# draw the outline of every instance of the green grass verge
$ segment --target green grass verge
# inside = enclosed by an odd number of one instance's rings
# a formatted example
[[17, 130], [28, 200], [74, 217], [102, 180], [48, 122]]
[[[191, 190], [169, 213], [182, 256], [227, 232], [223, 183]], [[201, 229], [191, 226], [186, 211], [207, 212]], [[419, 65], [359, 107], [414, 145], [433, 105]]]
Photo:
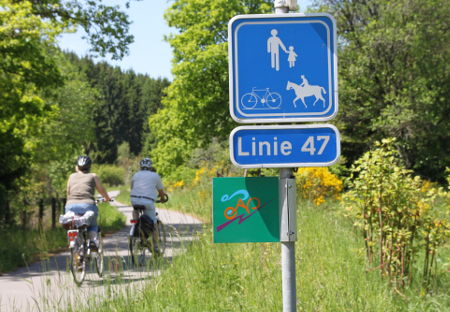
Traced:
[[0, 231], [0, 274], [10, 271], [18, 267], [26, 265], [34, 260], [47, 258], [50, 251], [58, 250], [65, 246], [67, 246], [66, 231], [59, 227], [52, 229], [38, 231], [40, 230], [27, 230], [17, 227], [12, 227], [7, 229]]
[[[143, 292], [136, 293], [132, 291], [96, 306], [95, 311], [196, 311], [282, 311], [280, 244], [213, 244], [211, 229], [208, 225], [198, 241], [190, 245], [187, 252], [175, 258], [173, 265], [168, 268], [159, 277], [154, 277]], [[298, 226], [299, 231], [296, 246], [296, 256], [298, 311], [364, 311], [368, 312], [445, 311], [449, 308], [448, 279], [436, 284], [431, 296], [421, 293], [420, 287], [411, 287], [400, 294], [391, 289], [385, 280], [381, 279], [378, 270], [367, 271], [363, 251], [363, 244], [350, 223], [338, 214], [334, 202], [318, 207], [305, 203], [299, 203]], [[200, 192], [207, 194], [209, 187], [191, 191], [180, 191], [171, 195], [170, 207], [200, 216], [207, 220], [210, 218], [210, 200], [204, 201]]]
[[157, 205], [160, 207], [179, 211], [196, 217], [200, 219], [206, 223], [211, 223], [212, 213], [211, 207], [212, 205], [212, 188], [211, 184], [205, 184], [207, 183], [196, 186], [196, 187], [192, 189], [178, 189], [174, 191], [169, 194], [169, 201], [163, 205]]
[[99, 211], [98, 223], [101, 228], [103, 233], [108, 233], [116, 231], [121, 229], [125, 226], [126, 218], [116, 207], [112, 206], [108, 203], [98, 203]]
[[[27, 230], [17, 227], [13, 227], [0, 231], [0, 274], [7, 272], [19, 267], [26, 265], [32, 261], [47, 258], [50, 252], [59, 251], [67, 247], [66, 231], [58, 224], [55, 229], [46, 229], [41, 231], [37, 230]], [[122, 229], [125, 225], [126, 217], [114, 207], [106, 203], [102, 203], [98, 205], [99, 207], [99, 215], [98, 222], [102, 229], [103, 233], [110, 233]]]
[[118, 188], [113, 188], [119, 191], [120, 191], [119, 195], [115, 198], [114, 199], [119, 202], [125, 205], [131, 205], [130, 196], [130, 186], [128, 185], [123, 185]]

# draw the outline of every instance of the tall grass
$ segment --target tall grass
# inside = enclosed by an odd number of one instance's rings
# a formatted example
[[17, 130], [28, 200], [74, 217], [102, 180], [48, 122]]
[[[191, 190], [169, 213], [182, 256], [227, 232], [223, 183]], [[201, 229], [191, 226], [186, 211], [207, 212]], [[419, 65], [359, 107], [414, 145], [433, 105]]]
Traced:
[[[144, 292], [134, 293], [132, 284], [126, 294], [104, 302], [89, 311], [205, 311], [282, 311], [280, 245], [264, 243], [254, 244], [213, 244], [211, 228], [208, 224], [198, 241], [190, 245], [186, 253], [175, 258], [173, 264], [159, 276], [150, 281]], [[363, 311], [370, 312], [399, 311], [446, 311], [449, 307], [450, 294], [443, 288], [437, 289], [438, 296], [421, 294], [417, 288], [407, 289], [404, 294], [395, 293], [376, 271], [367, 271], [364, 259], [363, 244], [354, 231], [352, 226], [337, 213], [336, 203], [330, 203], [317, 207], [306, 202], [300, 202], [298, 212], [298, 241], [296, 245], [296, 259], [298, 311]], [[209, 220], [211, 211], [210, 202], [202, 199], [202, 195], [193, 190], [172, 192], [170, 206], [178, 210], [182, 210]], [[211, 188], [203, 186], [198, 189], [202, 192], [207, 192]]]
[[[25, 265], [35, 260], [43, 259], [47, 258], [49, 253], [62, 250], [67, 247], [66, 231], [58, 224], [55, 229], [46, 228], [41, 230], [33, 229], [25, 229], [18, 227], [11, 227], [0, 231], [0, 274], [4, 273]], [[115, 208], [106, 203], [103, 203], [99, 205], [99, 217], [98, 222], [102, 229], [103, 233], [113, 232], [119, 230], [125, 226], [125, 216]]]
[[12, 227], [0, 231], [0, 274], [10, 271], [16, 268], [27, 264], [34, 260], [47, 258], [48, 252], [57, 250], [67, 245], [67, 240], [65, 234], [65, 230], [61, 228], [42, 230], [31, 230], [18, 227]]
[[101, 228], [103, 233], [107, 233], [117, 231], [121, 229], [125, 226], [126, 219], [124, 215], [119, 211], [118, 211], [116, 207], [112, 206], [108, 203], [98, 203], [99, 212], [98, 223]]
[[130, 186], [125, 184], [117, 188], [110, 188], [111, 190], [114, 189], [118, 190], [119, 192], [118, 196], [114, 199], [117, 201], [123, 204], [127, 205], [131, 205], [130, 198]]
[[176, 189], [169, 194], [169, 200], [165, 205], [164, 203], [164, 208], [176, 210], [196, 217], [207, 223], [211, 223], [212, 213], [211, 203], [212, 193], [212, 187], [210, 183], [203, 183], [193, 188]]

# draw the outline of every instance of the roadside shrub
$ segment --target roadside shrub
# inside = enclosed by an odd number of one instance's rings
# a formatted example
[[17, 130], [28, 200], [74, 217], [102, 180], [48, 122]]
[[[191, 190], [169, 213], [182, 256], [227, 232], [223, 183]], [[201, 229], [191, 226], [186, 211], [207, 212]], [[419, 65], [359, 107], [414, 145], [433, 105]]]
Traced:
[[312, 167], [308, 168], [300, 168], [295, 175], [295, 177], [299, 195], [302, 199], [306, 199], [312, 201], [315, 205], [320, 205], [325, 202], [326, 198], [340, 199], [343, 186], [342, 181], [335, 175], [329, 171], [327, 167]]
[[126, 174], [124, 168], [119, 167], [112, 165], [99, 165], [101, 166], [96, 166], [92, 171], [96, 173], [97, 173], [100, 178], [102, 183], [112, 186], [116, 186], [124, 184], [124, 178]]
[[449, 193], [440, 188], [435, 187], [418, 177], [412, 177], [412, 171], [405, 169], [394, 146], [395, 139], [386, 139], [375, 144], [376, 149], [366, 153], [352, 166], [349, 183], [350, 191], [344, 195], [343, 205], [347, 216], [353, 219], [355, 225], [362, 231], [369, 265], [380, 269], [382, 275], [388, 277], [397, 286], [403, 286], [408, 282], [412, 281], [414, 265], [417, 261], [419, 250], [424, 254], [423, 278], [425, 285], [429, 283], [437, 263], [437, 250], [450, 236], [449, 207]]

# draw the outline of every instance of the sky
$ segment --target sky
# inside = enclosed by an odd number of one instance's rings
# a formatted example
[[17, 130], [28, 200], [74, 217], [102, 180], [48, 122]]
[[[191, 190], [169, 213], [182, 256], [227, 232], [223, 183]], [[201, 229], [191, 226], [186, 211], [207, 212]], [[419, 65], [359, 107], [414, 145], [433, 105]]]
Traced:
[[[130, 8], [126, 10], [132, 22], [130, 26], [130, 33], [134, 35], [134, 42], [129, 47], [129, 54], [119, 61], [114, 61], [109, 58], [97, 58], [97, 60], [104, 60], [113, 65], [119, 66], [124, 70], [132, 69], [137, 73], [146, 74], [153, 78], [167, 78], [172, 81], [171, 66], [172, 53], [170, 45], [164, 41], [164, 36], [175, 33], [175, 30], [170, 28], [166, 23], [163, 17], [165, 11], [173, 1], [171, 0], [142, 0], [140, 1], [132, 1]], [[59, 40], [59, 45], [62, 49], [74, 52], [80, 56], [88, 55], [89, 46], [82, 38], [83, 32], [79, 31], [76, 33], [62, 35]], [[120, 5], [124, 3], [124, 0], [104, 0], [103, 3], [109, 5]], [[303, 9], [310, 4], [313, 0], [297, 0]]]
[[[130, 26], [130, 32], [134, 37], [134, 42], [129, 47], [129, 54], [119, 61], [114, 61], [109, 58], [95, 58], [98, 60], [106, 60], [109, 64], [120, 66], [123, 70], [132, 69], [138, 73], [147, 74], [153, 78], [162, 77], [172, 79], [170, 71], [171, 67], [171, 49], [169, 44], [164, 41], [164, 36], [176, 31], [170, 29], [167, 25], [163, 17], [164, 12], [171, 4], [166, 0], [143, 0], [141, 1], [132, 1], [130, 8], [125, 10], [132, 22]], [[80, 30], [76, 33], [62, 35], [59, 41], [59, 45], [62, 49], [72, 51], [81, 56], [88, 55], [89, 45], [81, 38], [84, 32]], [[126, 2], [118, 0], [104, 0], [103, 3], [109, 5], [116, 5]]]

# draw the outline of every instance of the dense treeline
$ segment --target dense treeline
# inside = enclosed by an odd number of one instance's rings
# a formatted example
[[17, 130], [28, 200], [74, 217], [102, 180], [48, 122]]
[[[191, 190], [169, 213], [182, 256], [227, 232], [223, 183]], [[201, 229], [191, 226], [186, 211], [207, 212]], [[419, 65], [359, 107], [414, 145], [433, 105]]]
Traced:
[[167, 79], [155, 79], [129, 71], [124, 72], [105, 63], [96, 64], [91, 58], [77, 58], [74, 54], [60, 52], [56, 42], [56, 36], [78, 25], [87, 29], [88, 38], [93, 52], [102, 55], [110, 54], [112, 58], [119, 59], [127, 53], [127, 45], [134, 39], [128, 32], [129, 21], [127, 15], [116, 8], [92, 1], [26, 1], [0, 0], [0, 105], [0, 224], [13, 224], [19, 215], [24, 226], [28, 221], [32, 210], [64, 196], [67, 176], [72, 170], [77, 155], [88, 152], [97, 163], [114, 162], [117, 156], [117, 147], [125, 141], [134, 155], [140, 154], [145, 141], [152, 143], [147, 124], [148, 116], [159, 108], [164, 89], [169, 83]]
[[[5, 223], [10, 222], [12, 217], [18, 213], [25, 214], [36, 206], [39, 201], [46, 198], [64, 198], [65, 179], [72, 170], [77, 155], [83, 153], [89, 154], [97, 164], [114, 163], [117, 159], [118, 148], [123, 143], [128, 143], [131, 155], [141, 154], [145, 141], [151, 137], [148, 127], [148, 117], [160, 108], [163, 91], [170, 83], [166, 78], [152, 79], [146, 75], [138, 74], [131, 70], [125, 72], [104, 62], [96, 63], [89, 57], [80, 58], [71, 53], [58, 53], [60, 68], [65, 81], [63, 85], [42, 100], [50, 105], [49, 114], [42, 122], [39, 133], [33, 138], [36, 148], [30, 158], [25, 160], [29, 166], [16, 178], [11, 188], [4, 184], [3, 215]], [[26, 223], [28, 218], [23, 217], [21, 222]]]
[[124, 142], [129, 144], [130, 152], [134, 155], [141, 154], [145, 141], [150, 135], [148, 127], [148, 117], [156, 112], [161, 106], [161, 99], [163, 95], [163, 90], [169, 85], [169, 81], [165, 78], [152, 79], [146, 75], [135, 73], [132, 69], [124, 72], [119, 67], [113, 67], [105, 62], [96, 63], [90, 58], [80, 58], [72, 53], [68, 55], [72, 63], [76, 65], [86, 76], [88, 83], [99, 92], [96, 105], [92, 107], [91, 113], [94, 121], [94, 128], [95, 138], [86, 150], [98, 163], [113, 163], [117, 158], [117, 147]]
[[[356, 1], [346, 0], [317, 0], [313, 11], [330, 12], [337, 19], [339, 59], [339, 112], [335, 122], [342, 133], [343, 163], [348, 167], [366, 151], [373, 147], [375, 141], [390, 137], [397, 137], [397, 146], [407, 167], [428, 179], [445, 183], [445, 168], [450, 166], [450, 110], [449, 100], [450, 86], [450, 37], [449, 26], [450, 2], [445, 0]], [[271, 12], [272, 1], [232, 1], [220, 0], [210, 3], [200, 0], [175, 0], [165, 17], [171, 27], [178, 29], [178, 33], [168, 39], [174, 50], [174, 80], [168, 90], [163, 109], [153, 116], [151, 126], [157, 138], [156, 148], [151, 151], [158, 165], [167, 175], [182, 171], [196, 148], [206, 148], [216, 136], [226, 149], [226, 141], [231, 129], [238, 125], [228, 115], [227, 21], [236, 14], [259, 13]]]

